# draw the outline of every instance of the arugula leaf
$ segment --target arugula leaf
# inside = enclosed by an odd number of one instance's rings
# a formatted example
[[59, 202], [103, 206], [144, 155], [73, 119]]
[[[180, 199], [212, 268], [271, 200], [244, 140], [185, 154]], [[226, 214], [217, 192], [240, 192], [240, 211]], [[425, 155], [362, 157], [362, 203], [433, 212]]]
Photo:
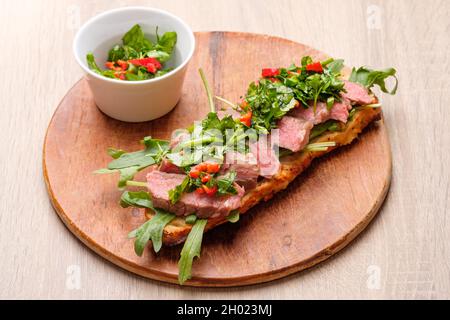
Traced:
[[116, 149], [111, 147], [107, 149], [107, 153], [113, 158], [115, 159], [119, 158], [122, 154], [127, 153], [123, 150], [119, 149]]
[[142, 169], [143, 168], [141, 168], [137, 166], [132, 166], [130, 167], [117, 169], [113, 169], [105, 168], [99, 169], [93, 172], [95, 174], [109, 174], [119, 172], [120, 174], [119, 180], [118, 183], [118, 188], [121, 189], [125, 187], [127, 182], [128, 181], [133, 179], [135, 174]]
[[160, 157], [164, 155], [169, 149], [169, 141], [165, 140], [158, 139], [154, 139], [149, 136], [146, 136], [142, 141], [142, 143], [146, 146], [147, 150], [150, 154], [153, 154]]
[[148, 192], [141, 191], [135, 192], [125, 191], [121, 197], [120, 205], [125, 208], [132, 206], [142, 208], [147, 208], [153, 210], [156, 214], [153, 218], [146, 222], [138, 228], [129, 233], [128, 238], [136, 238], [135, 243], [135, 251], [138, 256], [141, 256], [146, 245], [151, 239], [154, 251], [158, 253], [162, 246], [162, 238], [164, 227], [174, 219], [175, 215], [164, 210], [156, 208], [154, 208]]
[[104, 70], [100, 73], [104, 76], [110, 78], [115, 78], [115, 72], [112, 70]]
[[129, 233], [129, 238], [136, 238], [134, 246], [136, 254], [141, 257], [147, 243], [151, 240], [153, 245], [153, 248], [156, 253], [159, 252], [162, 246], [162, 241], [163, 231], [166, 225], [172, 221], [175, 217], [175, 214], [169, 213], [163, 210], [154, 208], [153, 209], [157, 214], [138, 228]]
[[158, 77], [162, 76], [173, 70], [175, 68], [167, 68], [163, 70], [158, 70], [155, 74], [155, 75], [153, 76]]
[[169, 54], [171, 54], [176, 44], [177, 40], [177, 33], [175, 32], [165, 32], [162, 37], [158, 37], [158, 41], [156, 45], [153, 47], [157, 50], [160, 50], [165, 52]]
[[93, 71], [97, 73], [101, 74], [102, 72], [96, 63], [95, 60], [93, 53], [88, 53], [86, 56], [87, 64], [88, 62], [88, 67]]
[[200, 75], [206, 92], [208, 99], [208, 103], [210, 107], [210, 113], [215, 113], [216, 111], [214, 102], [213, 95], [208, 82], [204, 73], [202, 69], [201, 68], [198, 70]]
[[334, 74], [339, 74], [342, 69], [344, 65], [344, 60], [342, 59], [335, 59], [327, 65], [327, 69], [330, 70], [328, 71]]
[[135, 192], [129, 191], [125, 191], [122, 195], [120, 201], [120, 205], [124, 208], [126, 208], [132, 206], [136, 207], [154, 209], [153, 206], [149, 193], [145, 191], [139, 191]]
[[177, 186], [173, 189], [169, 190], [169, 199], [173, 205], [174, 204], [177, 203], [181, 197], [183, 193], [188, 187], [190, 183], [190, 179], [189, 176], [186, 176], [186, 177], [181, 184]]
[[168, 149], [169, 142], [164, 140], [154, 139], [150, 137], [145, 137], [143, 142], [146, 147], [144, 150], [134, 152], [126, 153], [122, 153], [119, 157], [112, 161], [108, 165], [108, 169], [120, 169], [135, 166], [137, 166], [142, 169], [156, 163], [156, 160], [160, 160], [160, 155], [165, 153]]
[[127, 80], [131, 81], [135, 81], [146, 80], [154, 77], [154, 76], [141, 68], [138, 68], [136, 73], [131, 72], [127, 72], [125, 75]]
[[147, 39], [139, 24], [135, 24], [123, 37], [122, 40], [124, 45], [128, 46], [136, 50], [137, 51], [142, 51], [146, 49], [150, 49], [154, 46], [153, 45], [150, 40]]
[[217, 179], [218, 192], [217, 190], [218, 195], [235, 194], [237, 194], [237, 192], [234, 186], [233, 187], [233, 183], [236, 177], [236, 173], [235, 171], [231, 171]]
[[230, 115], [226, 116], [221, 119], [220, 120], [216, 112], [209, 112], [206, 118], [202, 120], [202, 130], [205, 131], [210, 130], [214, 130], [212, 129], [218, 130], [224, 133], [226, 129], [234, 129], [236, 125], [235, 121], [234, 120]]
[[124, 51], [124, 58], [125, 60], [141, 58], [142, 57], [138, 50], [137, 50], [130, 46], [126, 45], [125, 45], [122, 47]]
[[185, 242], [182, 250], [180, 255], [180, 259], [178, 263], [179, 271], [178, 278], [179, 284], [183, 285], [185, 281], [191, 278], [191, 274], [193, 259], [196, 257], [200, 258], [202, 239], [204, 230], [208, 220], [206, 219], [198, 219], [195, 224], [192, 228]]
[[160, 50], [152, 50], [147, 53], [148, 58], [149, 56], [158, 60], [162, 63], [166, 62], [170, 59], [171, 55], [168, 53], [164, 51]]
[[155, 155], [150, 153], [146, 149], [144, 150], [122, 154], [120, 157], [112, 161], [108, 165], [108, 169], [121, 169], [135, 166], [140, 167], [147, 167], [155, 163], [154, 157], [151, 157]]
[[281, 158], [285, 156], [287, 156], [293, 154], [293, 152], [291, 150], [283, 148], [281, 148], [280, 146], [279, 151], [278, 157]]
[[306, 67], [306, 65], [311, 64], [313, 61], [311, 57], [309, 56], [304, 56], [303, 58], [302, 56], [301, 63], [302, 67]]
[[120, 188], [120, 189], [125, 187], [128, 180], [132, 180], [137, 172], [143, 169], [143, 167], [135, 166], [130, 166], [132, 167], [121, 168], [119, 169], [120, 175], [118, 184], [118, 188]]
[[235, 223], [239, 221], [240, 215], [239, 211], [238, 210], [234, 210], [227, 216], [227, 220], [232, 223]]
[[197, 220], [197, 216], [194, 214], [192, 214], [190, 215], [185, 218], [185, 222], [188, 224], [192, 225], [195, 224], [196, 220]]
[[114, 173], [119, 171], [117, 170], [113, 170], [105, 168], [100, 169], [96, 170], [92, 173], [97, 174], [109, 174]]
[[[353, 68], [350, 76], [349, 81], [360, 83], [368, 89], [372, 88], [374, 85], [378, 85], [383, 92], [393, 95], [396, 93], [398, 85], [398, 80], [396, 76], [396, 71], [394, 68], [390, 68], [382, 70], [373, 70], [366, 67], [361, 67], [357, 69]], [[385, 80], [389, 77], [394, 77], [395, 81], [395, 84], [393, 89], [389, 91], [386, 87]]]
[[125, 51], [123, 47], [119, 45], [116, 45], [109, 51], [108, 56], [108, 61], [115, 61], [120, 60], [125, 58]]
[[356, 113], [357, 112], [357, 108], [352, 108], [349, 113], [348, 120], [349, 121], [351, 121]]
[[101, 174], [119, 172], [120, 176], [118, 184], [119, 189], [125, 187], [128, 180], [132, 180], [137, 172], [149, 166], [160, 162], [169, 149], [169, 142], [164, 140], [154, 139], [148, 136], [143, 139], [143, 143], [146, 149], [128, 153], [120, 149], [108, 148], [108, 154], [114, 159], [108, 164], [107, 168], [98, 170], [93, 173]]
[[326, 102], [326, 106], [328, 111], [332, 111], [331, 110], [335, 101], [335, 99], [332, 95], [330, 98], [329, 96]]
[[311, 130], [309, 139], [311, 140], [327, 131], [338, 131], [340, 128], [338, 122], [334, 120], [328, 120], [328, 121], [315, 125]]

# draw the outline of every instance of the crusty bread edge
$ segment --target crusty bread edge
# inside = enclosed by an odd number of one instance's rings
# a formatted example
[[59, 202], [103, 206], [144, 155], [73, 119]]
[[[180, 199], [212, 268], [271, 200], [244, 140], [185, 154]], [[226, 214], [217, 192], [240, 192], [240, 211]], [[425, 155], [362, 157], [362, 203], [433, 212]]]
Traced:
[[[265, 179], [259, 182], [256, 188], [252, 190], [243, 197], [239, 211], [242, 215], [262, 200], [266, 201], [273, 197], [274, 194], [284, 189], [311, 164], [312, 160], [332, 151], [340, 146], [349, 144], [373, 121], [380, 120], [382, 115], [381, 108], [364, 108], [357, 111], [354, 115], [351, 121], [347, 123], [343, 131], [333, 132], [328, 132], [314, 139], [312, 142], [322, 142], [331, 141], [336, 143], [336, 147], [329, 147], [327, 151], [301, 151], [289, 156], [284, 157], [281, 162], [281, 169], [278, 174], [269, 179]], [[193, 225], [186, 224], [184, 218], [176, 218], [165, 227], [163, 234], [163, 244], [169, 246], [175, 245], [181, 243], [185, 240]], [[205, 231], [207, 231], [228, 221], [225, 217], [209, 218]], [[154, 214], [149, 210], [145, 210], [145, 214], [148, 219], [152, 218]]]

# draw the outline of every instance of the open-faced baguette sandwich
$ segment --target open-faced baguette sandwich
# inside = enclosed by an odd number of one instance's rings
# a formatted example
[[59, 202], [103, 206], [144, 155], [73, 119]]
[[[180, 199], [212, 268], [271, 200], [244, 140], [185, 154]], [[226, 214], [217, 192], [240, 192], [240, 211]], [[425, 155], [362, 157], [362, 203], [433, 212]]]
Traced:
[[[141, 256], [145, 247], [150, 240], [155, 253], [164, 245], [173, 245], [185, 242], [181, 254], [179, 264], [179, 281], [181, 285], [190, 278], [193, 259], [200, 256], [201, 243], [204, 232], [226, 222], [237, 222], [241, 215], [262, 200], [268, 201], [276, 192], [285, 189], [290, 182], [308, 167], [312, 160], [340, 146], [351, 143], [368, 124], [381, 118], [381, 108], [378, 100], [370, 89], [377, 84], [383, 92], [394, 94], [398, 85], [394, 68], [378, 71], [363, 67], [353, 70], [348, 80], [343, 80], [341, 73], [344, 61], [331, 59], [321, 62], [313, 62], [309, 56], [302, 58], [300, 66], [293, 65], [287, 68], [263, 69], [261, 79], [256, 83], [250, 84], [246, 95], [238, 105], [223, 98], [213, 96], [202, 70], [200, 74], [205, 86], [211, 111], [205, 118], [182, 130], [176, 130], [169, 141], [145, 137], [142, 142], [144, 146], [143, 150], [128, 153], [122, 150], [110, 148], [107, 152], [114, 158], [105, 169], [99, 169], [97, 173], [120, 172], [119, 188], [142, 187], [141, 191], [124, 191], [120, 202], [123, 207], [133, 206], [141, 208], [149, 220], [128, 235], [135, 240], [135, 252]], [[135, 174], [143, 169], [147, 170], [145, 182], [133, 180]], [[395, 87], [389, 93], [384, 80], [391, 76], [395, 78]], [[216, 111], [215, 102], [217, 98], [225, 108]]]

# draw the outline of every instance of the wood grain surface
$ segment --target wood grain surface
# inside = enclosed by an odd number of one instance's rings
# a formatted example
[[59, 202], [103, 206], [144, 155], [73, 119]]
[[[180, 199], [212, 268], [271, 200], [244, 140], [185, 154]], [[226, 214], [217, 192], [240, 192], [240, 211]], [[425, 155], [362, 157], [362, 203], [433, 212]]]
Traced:
[[[0, 211], [0, 298], [117, 298], [134, 299], [201, 298], [205, 299], [296, 298], [389, 298], [450, 298], [450, 220], [448, 216], [450, 205], [449, 181], [450, 173], [449, 87], [450, 51], [449, 29], [450, 3], [444, 0], [407, 0], [389, 1], [373, 0], [313, 1], [284, 0], [256, 1], [221, 0], [211, 1], [197, 0], [191, 1], [49, 0], [9, 1], [1, 0], [0, 7], [2, 49], [3, 77], [0, 81], [0, 143], [2, 150], [0, 169], [2, 175]], [[232, 288], [185, 288], [148, 280], [124, 271], [90, 251], [68, 231], [55, 213], [48, 198], [42, 173], [42, 147], [47, 126], [56, 107], [66, 93], [83, 75], [72, 55], [72, 39], [81, 24], [96, 13], [125, 5], [146, 5], [168, 10], [184, 19], [195, 31], [222, 30], [253, 32], [285, 37], [317, 48], [333, 56], [346, 58], [346, 65], [395, 66], [399, 74], [400, 84], [397, 96], [381, 96], [393, 157], [393, 179], [387, 199], [369, 228], [339, 254], [314, 268], [277, 281], [255, 286]]]
[[[262, 65], [278, 66], [289, 65], [295, 56], [311, 55], [315, 60], [324, 60], [324, 54], [300, 44], [280, 38], [247, 33], [227, 32], [204, 32], [196, 34], [197, 49], [188, 68], [182, 97], [175, 110], [158, 120], [139, 124], [126, 124], [103, 115], [96, 107], [86, 80], [79, 81], [64, 98], [52, 119], [46, 135], [43, 154], [44, 176], [53, 205], [68, 228], [85, 244], [99, 254], [123, 268], [149, 278], [177, 283], [178, 263], [181, 246], [165, 248], [156, 256], [149, 247], [142, 258], [134, 254], [133, 241], [125, 236], [145, 221], [142, 210], [124, 209], [117, 205], [121, 194], [116, 187], [117, 177], [93, 175], [93, 171], [106, 165], [110, 161], [104, 150], [113, 146], [130, 151], [142, 137], [149, 135], [156, 138], [170, 139], [173, 131], [181, 127], [186, 127], [208, 113], [208, 104], [197, 69], [201, 66], [211, 79], [215, 93], [236, 101], [245, 90], [247, 84], [256, 79]], [[201, 259], [194, 264], [193, 278], [184, 285], [207, 286], [235, 286], [265, 282], [302, 270], [328, 258], [346, 245], [364, 229], [379, 209], [386, 195], [391, 179], [391, 155], [385, 125], [381, 120], [362, 134], [362, 139], [333, 153], [316, 163], [285, 190], [269, 201], [256, 206], [235, 225], [228, 224], [208, 233], [203, 243]]]

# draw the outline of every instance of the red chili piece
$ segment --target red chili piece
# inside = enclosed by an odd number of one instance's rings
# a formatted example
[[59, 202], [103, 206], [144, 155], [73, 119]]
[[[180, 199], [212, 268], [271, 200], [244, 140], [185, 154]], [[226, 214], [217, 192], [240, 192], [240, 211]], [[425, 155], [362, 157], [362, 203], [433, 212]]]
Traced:
[[149, 58], [136, 59], [128, 60], [128, 62], [133, 64], [134, 65], [138, 66], [142, 66], [146, 68], [148, 72], [153, 73], [154, 73], [158, 70], [161, 69], [162, 65], [161, 64], [157, 59], [149, 57]]
[[252, 111], [248, 111], [248, 112], [241, 116], [239, 120], [241, 120], [239, 121], [248, 127], [252, 126], [251, 125]]
[[309, 71], [318, 72], [316, 73], [321, 73], [323, 72], [323, 68], [321, 63], [319, 62], [314, 62], [316, 63], [312, 63], [306, 66], [306, 70]]
[[280, 74], [280, 70], [276, 68], [265, 68], [263, 69], [262, 70], [262, 77], [266, 78], [269, 77], [274, 77]]

